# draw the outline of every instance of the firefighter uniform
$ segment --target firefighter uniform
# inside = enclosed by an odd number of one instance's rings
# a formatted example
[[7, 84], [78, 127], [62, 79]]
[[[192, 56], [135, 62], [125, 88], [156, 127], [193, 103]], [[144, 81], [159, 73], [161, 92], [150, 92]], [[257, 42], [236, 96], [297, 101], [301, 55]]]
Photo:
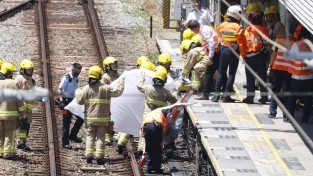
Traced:
[[[230, 6], [227, 12], [228, 20], [220, 24], [217, 31], [222, 40], [221, 44], [222, 44], [220, 52], [221, 53], [220, 58], [219, 69], [215, 87], [215, 94], [211, 101], [216, 102], [220, 99], [220, 91], [223, 83], [226, 79], [226, 85], [224, 93], [225, 93], [223, 101], [226, 102], [231, 102], [233, 101], [228, 94], [231, 90], [234, 84], [235, 76], [238, 66], [239, 60], [232, 52], [230, 48], [241, 54], [242, 58], [245, 58], [247, 54], [246, 39], [245, 41], [244, 30], [239, 24], [239, 21], [241, 17], [235, 14], [241, 14], [242, 10], [240, 6]], [[229, 74], [227, 79], [227, 73], [226, 75], [227, 69]], [[234, 17], [237, 21], [232, 20]]]
[[[245, 35], [247, 44], [247, 57], [245, 61], [247, 65], [249, 65], [252, 69], [256, 71], [258, 75], [262, 80], [266, 80], [266, 56], [265, 51], [267, 46], [267, 42], [263, 39], [261, 37], [250, 25], [245, 31]], [[242, 101], [245, 103], [252, 104], [255, 102], [253, 101], [255, 94], [254, 96], [255, 90], [255, 78], [246, 68], [245, 73], [246, 71], [247, 88], [247, 92], [248, 96]], [[253, 25], [266, 36], [269, 37], [268, 31], [267, 28], [262, 25], [256, 24]], [[266, 94], [266, 88], [262, 86], [260, 86], [260, 90], [262, 94], [261, 97], [260, 102], [266, 102], [268, 98]], [[253, 12], [249, 15], [258, 14]], [[258, 21], [262, 22], [262, 19], [260, 15], [260, 20]]]
[[94, 156], [94, 152], [97, 160], [98, 164], [104, 164], [103, 160], [105, 152], [105, 135], [108, 123], [110, 120], [110, 105], [111, 97], [116, 97], [121, 95], [124, 89], [124, 80], [118, 85], [117, 89], [113, 89], [110, 85], [106, 85], [100, 82], [100, 79], [103, 72], [101, 68], [97, 66], [94, 66], [89, 69], [88, 75], [89, 77], [89, 84], [85, 86], [82, 90], [82, 95], [77, 98], [78, 104], [85, 104], [86, 129], [87, 127], [86, 142], [86, 146], [85, 153], [87, 158], [87, 162], [90, 162]]
[[[32, 121], [32, 112], [34, 105], [34, 101], [24, 101], [25, 113], [26, 121], [23, 123], [18, 132], [18, 139], [21, 140], [26, 144], [27, 137], [29, 133], [30, 125]], [[35, 81], [32, 77], [25, 75], [18, 75], [15, 79], [19, 84], [23, 84], [26, 83], [26, 88], [23, 90], [30, 90], [31, 88], [35, 86]]]
[[[291, 77], [290, 88], [289, 90], [292, 94], [292, 92], [296, 93], [301, 92], [311, 92], [313, 89], [313, 71], [310, 71], [312, 70], [306, 68], [304, 63], [303, 63], [302, 59], [295, 59], [291, 62], [292, 64], [289, 70], [289, 71], [292, 75]], [[310, 115], [312, 103], [312, 95], [306, 95], [302, 97], [304, 101], [303, 115], [301, 121], [301, 122], [308, 123]], [[290, 50], [291, 53], [304, 52], [312, 52], [312, 51], [308, 45], [302, 41], [297, 41], [299, 42], [295, 42]], [[297, 96], [289, 96], [287, 99], [287, 107], [286, 107], [289, 111], [291, 115], [294, 115], [296, 103]], [[289, 121], [287, 117], [285, 115], [284, 117], [284, 121]]]
[[201, 83], [200, 81], [203, 76], [207, 66], [209, 62], [209, 60], [208, 56], [206, 56], [205, 52], [202, 47], [197, 47], [192, 49], [187, 53], [186, 58], [185, 60], [182, 60], [182, 67], [183, 65], [182, 72], [182, 78], [187, 77], [187, 76], [192, 68], [193, 69], [195, 74], [192, 75], [192, 86], [195, 87], [199, 88]]
[[[5, 102], [7, 101], [3, 101], [1, 102], [0, 103], [0, 156], [9, 159], [13, 157], [15, 150], [15, 132], [16, 122], [19, 116], [20, 115], [26, 110], [22, 101], [13, 101]], [[9, 80], [0, 80], [0, 89], [8, 88], [9, 89], [19, 89], [19, 87], [16, 81], [11, 79]]]
[[[103, 68], [104, 68], [106, 73], [103, 76], [101, 80], [101, 83], [108, 85], [109, 85], [119, 77], [118, 71], [117, 70], [118, 66], [117, 63], [117, 59], [113, 57], [109, 56], [103, 60]], [[109, 127], [106, 134], [106, 141], [108, 145], [112, 145], [113, 141], [113, 137], [114, 133], [113, 129], [114, 123], [112, 122], [110, 122], [108, 126], [110, 126]], [[113, 63], [114, 65], [114, 66], [112, 65]]]
[[150, 173], [154, 170], [156, 174], [161, 172], [162, 150], [162, 133], [165, 133], [166, 118], [164, 114], [162, 112], [162, 108], [158, 108], [148, 113], [143, 121], [142, 126], [142, 133], [145, 139], [146, 143], [145, 150], [146, 150], [147, 162], [147, 172]]
[[[288, 71], [291, 66], [292, 62], [284, 57], [284, 54], [282, 50], [273, 46], [272, 49], [273, 51], [270, 63], [269, 64], [269, 72], [271, 72], [273, 78], [272, 80], [272, 84], [271, 88], [274, 93], [279, 93], [283, 87], [286, 92], [289, 92], [291, 75]], [[276, 40], [276, 44], [277, 43], [283, 46], [289, 50], [293, 44], [296, 40], [295, 38], [290, 36], [288, 37], [283, 36], [279, 35]], [[270, 103], [269, 110], [269, 115], [268, 117], [272, 118], [276, 117], [277, 111], [277, 104], [275, 100], [273, 99], [272, 98]], [[286, 97], [283, 101], [286, 107]]]

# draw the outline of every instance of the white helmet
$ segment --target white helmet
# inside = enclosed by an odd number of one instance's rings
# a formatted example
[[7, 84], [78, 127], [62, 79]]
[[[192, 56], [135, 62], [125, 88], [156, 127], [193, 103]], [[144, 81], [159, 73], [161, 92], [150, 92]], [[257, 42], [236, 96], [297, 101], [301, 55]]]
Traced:
[[232, 5], [234, 6], [230, 6], [227, 11], [227, 16], [233, 17], [234, 18], [238, 20], [242, 19], [240, 18], [242, 17], [238, 14], [242, 14], [242, 8], [238, 5]]

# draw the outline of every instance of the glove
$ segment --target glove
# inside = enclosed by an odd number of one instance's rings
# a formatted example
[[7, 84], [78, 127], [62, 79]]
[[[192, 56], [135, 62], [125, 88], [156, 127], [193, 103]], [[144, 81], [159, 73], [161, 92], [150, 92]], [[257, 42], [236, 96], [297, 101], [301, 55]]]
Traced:
[[64, 102], [60, 102], [60, 104], [58, 105], [61, 110], [63, 110], [65, 107], [66, 106]]

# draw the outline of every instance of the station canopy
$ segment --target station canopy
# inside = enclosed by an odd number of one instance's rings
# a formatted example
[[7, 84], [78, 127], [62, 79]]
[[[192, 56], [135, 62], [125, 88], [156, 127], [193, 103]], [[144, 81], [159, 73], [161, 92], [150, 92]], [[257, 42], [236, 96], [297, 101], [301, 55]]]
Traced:
[[313, 1], [311, 0], [279, 0], [292, 14], [295, 18], [313, 34]]

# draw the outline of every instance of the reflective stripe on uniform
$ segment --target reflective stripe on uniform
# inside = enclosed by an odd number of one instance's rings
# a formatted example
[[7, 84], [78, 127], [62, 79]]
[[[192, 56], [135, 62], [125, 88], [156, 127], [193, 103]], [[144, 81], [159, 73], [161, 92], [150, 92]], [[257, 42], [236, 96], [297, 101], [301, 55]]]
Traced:
[[0, 116], [1, 116], [13, 117], [11, 116], [16, 117], [18, 116], [18, 111], [0, 111]]
[[185, 69], [182, 69], [182, 73], [186, 75], [190, 72], [189, 71]]
[[18, 132], [18, 136], [17, 134], [18, 139], [26, 139], [27, 137], [27, 131], [25, 130], [19, 130]]
[[28, 103], [24, 102], [24, 105], [26, 109], [32, 110], [34, 106], [33, 104]]
[[100, 149], [98, 148], [97, 147], [95, 153], [98, 154], [104, 154], [105, 153], [105, 149], [101, 148]]
[[109, 122], [110, 120], [110, 118], [108, 117], [87, 117], [86, 120], [86, 122]]
[[161, 106], [165, 106], [168, 104], [166, 102], [153, 99], [149, 98], [147, 98], [146, 101], [147, 104], [152, 104]]
[[[15, 150], [12, 148], [4, 148], [3, 150], [3, 154], [10, 154], [14, 153]], [[14, 139], [13, 138], [13, 140], [14, 140]]]
[[94, 152], [94, 148], [86, 148], [85, 150], [85, 154], [93, 154]]
[[87, 99], [85, 102], [85, 104], [110, 104], [110, 100], [106, 99]]

